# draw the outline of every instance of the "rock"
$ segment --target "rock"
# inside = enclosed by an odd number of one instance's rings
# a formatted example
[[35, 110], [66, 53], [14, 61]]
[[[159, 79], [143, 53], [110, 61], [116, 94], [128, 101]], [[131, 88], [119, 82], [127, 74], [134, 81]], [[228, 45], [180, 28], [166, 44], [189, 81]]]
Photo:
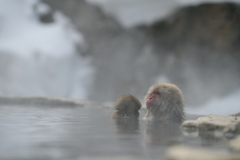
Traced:
[[238, 160], [240, 159], [240, 155], [236, 154], [220, 154], [204, 150], [204, 149], [197, 148], [185, 146], [174, 146], [170, 148], [169, 148], [166, 153], [166, 158], [169, 160]]
[[193, 128], [193, 129], [198, 128], [199, 123], [195, 120], [187, 120], [189, 121], [185, 121], [182, 123], [182, 127]]
[[232, 151], [239, 152], [240, 154], [240, 136], [238, 136], [238, 137], [234, 139], [229, 142], [229, 147]]
[[215, 115], [208, 115], [210, 116], [202, 117], [198, 118], [197, 121], [199, 124], [198, 128], [200, 129], [198, 130], [205, 131], [216, 131], [214, 130], [222, 131], [229, 127], [229, 125], [236, 124], [238, 122], [240, 122], [240, 118], [238, 119], [239, 118], [230, 117]]
[[84, 107], [84, 106], [93, 104], [93, 102], [90, 102], [82, 100], [77, 100], [64, 98], [60, 98], [44, 97], [6, 97], [0, 96], [0, 104], [3, 105], [32, 105], [43, 106], [47, 105], [56, 106], [73, 106]]
[[182, 125], [182, 127], [193, 128], [197, 128], [201, 131], [220, 131], [226, 133], [232, 133], [239, 134], [240, 132], [240, 118], [236, 117], [224, 116], [214, 115], [211, 115], [207, 116], [198, 118], [196, 121], [185, 121]]
[[226, 126], [224, 130], [225, 133], [231, 133], [236, 134], [240, 134], [240, 122], [239, 122], [235, 124], [234, 123], [229, 125], [230, 126]]
[[230, 116], [237, 117], [240, 117], [240, 112], [232, 114], [228, 115]]

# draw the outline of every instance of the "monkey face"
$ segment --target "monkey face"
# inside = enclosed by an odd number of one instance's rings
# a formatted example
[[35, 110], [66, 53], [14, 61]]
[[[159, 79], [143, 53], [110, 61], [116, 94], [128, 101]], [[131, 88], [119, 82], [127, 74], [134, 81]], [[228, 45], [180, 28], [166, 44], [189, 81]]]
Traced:
[[172, 108], [171, 103], [175, 103], [174, 102], [177, 97], [175, 97], [176, 94], [175, 85], [163, 83], [159, 83], [150, 87], [148, 92], [145, 97], [146, 105], [148, 110], [152, 112], [152, 114], [161, 114], [158, 112], [164, 112], [167, 108], [168, 110]]
[[146, 104], [147, 108], [150, 108], [154, 106], [155, 104], [156, 106], [156, 102], [158, 102], [161, 96], [161, 94], [158, 90], [154, 90], [147, 99]]

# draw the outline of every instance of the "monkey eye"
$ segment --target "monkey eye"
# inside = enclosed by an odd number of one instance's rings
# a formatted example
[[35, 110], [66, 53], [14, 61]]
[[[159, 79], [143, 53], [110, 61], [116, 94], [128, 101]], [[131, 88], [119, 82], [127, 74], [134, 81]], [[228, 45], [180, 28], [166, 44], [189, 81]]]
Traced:
[[155, 90], [154, 94], [159, 95], [160, 95], [160, 92], [156, 91]]

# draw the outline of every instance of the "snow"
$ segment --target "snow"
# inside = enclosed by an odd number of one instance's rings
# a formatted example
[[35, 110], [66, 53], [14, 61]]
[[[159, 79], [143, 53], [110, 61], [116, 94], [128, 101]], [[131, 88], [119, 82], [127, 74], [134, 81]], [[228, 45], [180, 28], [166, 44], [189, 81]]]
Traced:
[[93, 71], [90, 64], [92, 59], [88, 58], [83, 58], [77, 50], [77, 45], [81, 47], [85, 46], [84, 36], [78, 31], [74, 27], [68, 18], [59, 12], [55, 12], [53, 16], [55, 22], [44, 24], [38, 19], [39, 15], [48, 13], [51, 8], [37, 0], [0, 0], [0, 64], [2, 69], [0, 69], [0, 95], [17, 96], [44, 96], [65, 97], [86, 99], [88, 94], [87, 91], [92, 79]]
[[[26, 56], [32, 55], [32, 53], [37, 52], [41, 52], [53, 56], [66, 56], [75, 52], [75, 43], [83, 43], [83, 36], [75, 31], [73, 29], [66, 17], [60, 13], [56, 13], [54, 16], [56, 22], [51, 24], [43, 24], [37, 20], [37, 13], [33, 11], [34, 5], [36, 5], [38, 1], [34, 0], [30, 1], [31, 0], [14, 0], [4, 1], [0, 1], [1, 11], [0, 9], [1, 20], [0, 47], [1, 50], [8, 51], [20, 54]], [[45, 3], [44, 5], [40, 3], [39, 6], [44, 6], [45, 9], [46, 7]], [[29, 3], [34, 2], [36, 3]]]

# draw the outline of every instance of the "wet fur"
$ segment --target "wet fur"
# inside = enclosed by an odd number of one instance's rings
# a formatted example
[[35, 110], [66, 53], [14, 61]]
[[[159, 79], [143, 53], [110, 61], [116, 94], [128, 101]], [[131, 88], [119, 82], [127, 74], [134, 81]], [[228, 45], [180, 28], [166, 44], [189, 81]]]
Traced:
[[117, 102], [114, 107], [118, 111], [114, 113], [112, 113], [114, 114], [110, 117], [114, 119], [119, 118], [138, 118], [139, 116], [139, 112], [137, 111], [141, 108], [141, 104], [139, 100], [135, 97], [131, 95], [123, 95], [119, 97]]

